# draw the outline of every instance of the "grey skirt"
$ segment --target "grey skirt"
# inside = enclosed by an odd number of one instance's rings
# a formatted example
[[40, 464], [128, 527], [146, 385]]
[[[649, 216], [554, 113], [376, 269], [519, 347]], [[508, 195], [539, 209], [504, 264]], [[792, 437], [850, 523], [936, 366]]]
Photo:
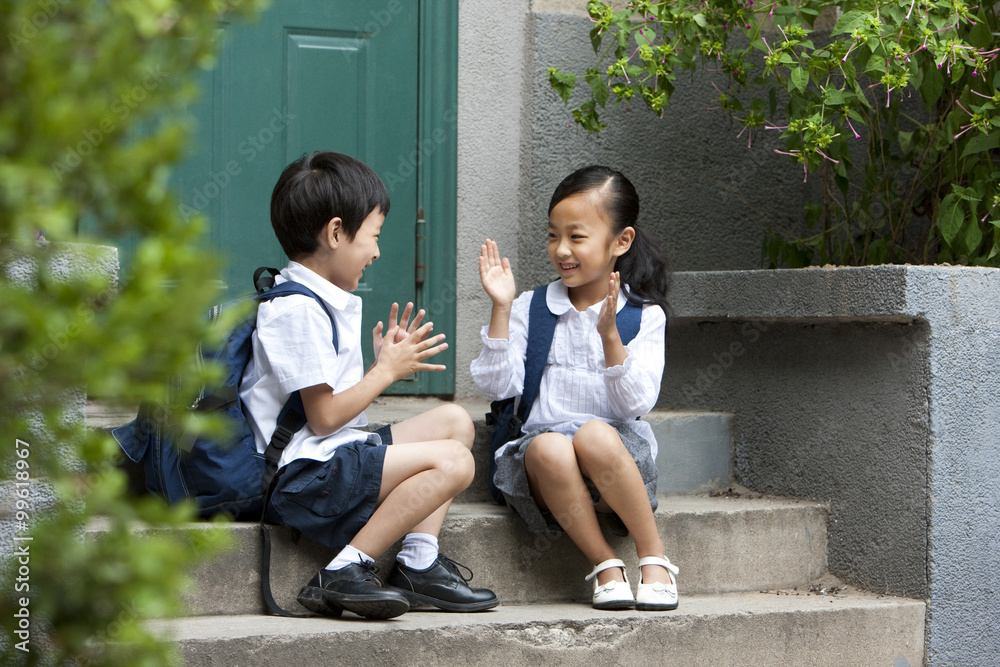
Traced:
[[[540, 429], [531, 432], [508, 444], [497, 461], [494, 483], [503, 494], [507, 503], [524, 522], [530, 531], [538, 533], [561, 529], [555, 518], [550, 512], [541, 510], [531, 495], [524, 460], [528, 444], [536, 437], [551, 429]], [[625, 422], [610, 422], [620, 436], [624, 445], [635, 461], [646, 489], [653, 511], [658, 505], [656, 494], [657, 470], [651, 455], [649, 443]], [[599, 491], [590, 479], [584, 478], [594, 504], [600, 499]], [[613, 524], [621, 523], [613, 520]]]

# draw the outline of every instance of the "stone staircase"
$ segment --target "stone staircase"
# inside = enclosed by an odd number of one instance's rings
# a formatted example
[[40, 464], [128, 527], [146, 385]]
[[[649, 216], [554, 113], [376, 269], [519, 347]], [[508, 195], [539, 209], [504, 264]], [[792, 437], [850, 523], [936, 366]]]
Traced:
[[[288, 619], [265, 615], [259, 584], [260, 535], [256, 523], [230, 523], [233, 548], [191, 573], [196, 585], [187, 594], [190, 616], [151, 622], [156, 631], [174, 640], [188, 665], [356, 664], [361, 665], [475, 664], [482, 665], [588, 664], [757, 665], [881, 665], [900, 667], [924, 664], [924, 602], [879, 595], [844, 586], [827, 572], [827, 507], [821, 503], [765, 497], [732, 486], [730, 478], [730, 414], [654, 412], [649, 417], [660, 443], [660, 507], [655, 516], [670, 559], [679, 566], [680, 608], [671, 612], [598, 612], [589, 606], [590, 585], [582, 580], [590, 567], [564, 534], [529, 534], [507, 509], [488, 502], [485, 488], [486, 452], [485, 401], [463, 403], [477, 422], [477, 480], [454, 503], [440, 540], [443, 553], [474, 570], [473, 584], [493, 588], [502, 602], [497, 609], [472, 615], [417, 610], [388, 621], [370, 621], [346, 613], [342, 619]], [[272, 556], [272, 589], [280, 605], [301, 611], [294, 599], [299, 588], [332, 554], [286, 529], [277, 529]], [[367, 413], [374, 424], [394, 421], [429, 408], [434, 399], [389, 399], [381, 399]], [[629, 538], [610, 537], [634, 583], [638, 576], [635, 555]], [[117, 415], [92, 416], [98, 426], [121, 422]], [[394, 549], [377, 561], [383, 574], [390, 570]]]

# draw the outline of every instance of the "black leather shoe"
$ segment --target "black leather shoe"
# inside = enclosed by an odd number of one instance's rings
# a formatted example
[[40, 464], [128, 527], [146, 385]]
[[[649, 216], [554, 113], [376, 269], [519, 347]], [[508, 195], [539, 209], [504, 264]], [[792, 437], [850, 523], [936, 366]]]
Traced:
[[364, 617], [374, 619], [387, 619], [397, 617], [410, 609], [407, 598], [397, 590], [385, 587], [377, 575], [377, 568], [371, 563], [358, 562], [336, 570], [320, 570], [298, 594], [297, 601], [311, 611], [326, 616], [339, 617], [344, 609]]
[[[483, 611], [497, 606], [500, 602], [494, 592], [484, 588], [472, 588], [466, 583], [472, 579], [472, 571], [443, 555], [439, 554], [434, 563], [426, 570], [416, 570], [396, 562], [387, 584], [400, 590], [412, 606], [429, 605], [448, 611], [465, 612]], [[470, 573], [468, 577], [463, 576], [459, 571], [460, 566]]]

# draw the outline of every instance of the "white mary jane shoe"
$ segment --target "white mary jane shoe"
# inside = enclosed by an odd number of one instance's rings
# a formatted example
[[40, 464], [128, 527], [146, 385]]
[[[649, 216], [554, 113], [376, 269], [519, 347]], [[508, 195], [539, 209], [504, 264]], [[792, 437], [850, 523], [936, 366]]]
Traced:
[[[652, 557], [644, 557], [639, 559], [640, 573], [640, 580], [637, 588], [636, 601], [636, 609], [643, 611], [665, 611], [677, 609], [679, 601], [676, 576], [680, 570], [666, 558]], [[664, 567], [670, 573], [672, 582], [668, 584], [660, 583], [654, 583], [646, 584], [642, 582], [642, 572], [641, 568], [646, 565], [658, 565]]]
[[[589, 581], [594, 580], [594, 588], [592, 607], [600, 610], [621, 610], [634, 608], [635, 602], [625, 570], [625, 564], [619, 559], [609, 559], [595, 566], [593, 570], [584, 580]], [[596, 576], [601, 572], [614, 567], [621, 568], [625, 578], [625, 582], [611, 581], [601, 586], [597, 585]]]

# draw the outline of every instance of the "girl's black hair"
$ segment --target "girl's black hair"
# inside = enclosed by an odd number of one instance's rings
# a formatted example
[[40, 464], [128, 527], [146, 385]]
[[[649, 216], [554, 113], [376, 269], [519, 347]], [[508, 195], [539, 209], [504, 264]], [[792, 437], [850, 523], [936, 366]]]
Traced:
[[332, 218], [340, 216], [346, 237], [352, 240], [368, 215], [377, 209], [383, 216], [388, 214], [390, 205], [388, 193], [382, 181], [370, 167], [355, 158], [335, 152], [319, 151], [301, 157], [286, 167], [274, 187], [271, 200], [271, 222], [276, 235], [288, 258], [293, 261], [316, 252], [319, 233]]
[[599, 190], [602, 204], [611, 221], [613, 234], [618, 234], [631, 225], [636, 234], [629, 250], [617, 260], [615, 268], [620, 274], [622, 284], [627, 285], [626, 298], [636, 304], [651, 303], [661, 306], [666, 314], [670, 311], [666, 296], [670, 286], [671, 276], [665, 255], [657, 241], [636, 224], [639, 213], [639, 198], [633, 185], [621, 172], [602, 166], [594, 165], [579, 169], [568, 176], [556, 187], [549, 204], [548, 211], [549, 215], [558, 203], [572, 195]]

